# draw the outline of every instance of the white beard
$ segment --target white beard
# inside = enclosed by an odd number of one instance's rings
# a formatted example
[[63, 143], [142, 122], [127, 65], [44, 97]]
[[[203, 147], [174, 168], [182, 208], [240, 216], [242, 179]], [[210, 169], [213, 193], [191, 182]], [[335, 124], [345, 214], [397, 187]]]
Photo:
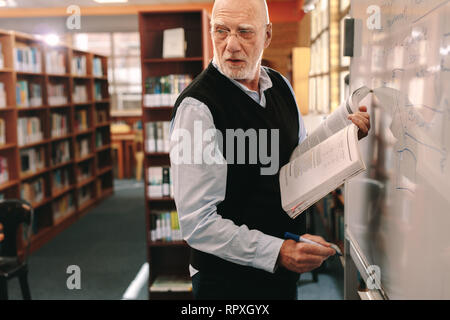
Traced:
[[226, 63], [222, 63], [222, 61], [215, 57], [219, 56], [215, 48], [213, 48], [214, 52], [214, 59], [215, 63], [219, 66], [222, 72], [228, 77], [235, 80], [249, 80], [253, 79], [258, 71], [257, 69], [262, 59], [263, 54], [262, 52], [259, 58], [253, 66], [246, 63], [245, 67], [229, 67]]

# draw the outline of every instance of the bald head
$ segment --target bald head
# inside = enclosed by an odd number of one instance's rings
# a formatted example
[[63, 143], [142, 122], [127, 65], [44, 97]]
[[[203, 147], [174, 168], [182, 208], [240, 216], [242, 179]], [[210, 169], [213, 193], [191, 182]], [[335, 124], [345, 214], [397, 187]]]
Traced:
[[212, 12], [212, 23], [218, 15], [219, 17], [223, 14], [229, 14], [241, 16], [247, 16], [264, 25], [270, 24], [269, 14], [267, 5], [266, 0], [215, 0]]

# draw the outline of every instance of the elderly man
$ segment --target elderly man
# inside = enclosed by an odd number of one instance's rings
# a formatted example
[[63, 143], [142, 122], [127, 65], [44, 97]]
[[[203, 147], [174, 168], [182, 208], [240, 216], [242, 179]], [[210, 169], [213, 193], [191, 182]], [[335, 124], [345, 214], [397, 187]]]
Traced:
[[[288, 162], [293, 149], [306, 137], [306, 130], [298, 109], [292, 88], [286, 79], [276, 71], [260, 66], [263, 52], [271, 42], [272, 30], [265, 0], [216, 0], [213, 8], [211, 26], [214, 51], [214, 59], [209, 65], [180, 96], [175, 105], [172, 121], [171, 159], [175, 198], [183, 237], [191, 247], [190, 272], [192, 279], [194, 296], [198, 299], [296, 299], [298, 274], [318, 268], [323, 261], [336, 253], [322, 237], [309, 235], [305, 237], [320, 243], [323, 247], [282, 239], [286, 231], [302, 234], [306, 231], [303, 215], [293, 221], [281, 208], [278, 170]], [[208, 150], [209, 158], [186, 161], [179, 161], [179, 147], [177, 138], [180, 132], [187, 132], [202, 139], [193, 140], [183, 151], [190, 153], [188, 159], [195, 159], [195, 153], [199, 150]], [[353, 115], [352, 121], [360, 128], [361, 136], [367, 135], [370, 124], [368, 114], [363, 111]], [[260, 154], [271, 150], [271, 159], [278, 164], [274, 174], [263, 174], [268, 162]], [[239, 134], [246, 131], [245, 149], [238, 148], [233, 144]], [[255, 161], [248, 160], [255, 154], [261, 156]], [[257, 139], [250, 139], [253, 133]]]

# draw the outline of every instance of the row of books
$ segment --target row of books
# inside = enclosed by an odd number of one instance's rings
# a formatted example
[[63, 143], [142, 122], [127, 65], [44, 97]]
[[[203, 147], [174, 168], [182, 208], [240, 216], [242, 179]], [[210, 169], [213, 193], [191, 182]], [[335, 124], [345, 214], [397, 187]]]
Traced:
[[65, 94], [65, 88], [63, 84], [49, 84], [47, 88], [48, 88], [48, 103], [50, 106], [61, 105], [67, 104], [68, 102], [67, 96]]
[[38, 73], [42, 73], [42, 64], [41, 53], [37, 47], [28, 46], [19, 46], [14, 48], [14, 65], [16, 71]]
[[70, 141], [67, 140], [58, 142], [52, 144], [51, 153], [51, 157], [52, 165], [56, 165], [60, 164], [65, 163], [71, 160], [70, 153]]
[[97, 130], [96, 133], [96, 147], [99, 148], [105, 145], [107, 142], [104, 138], [104, 136], [102, 132]]
[[5, 87], [3, 82], [0, 82], [0, 108], [4, 108], [7, 107], [7, 103]]
[[69, 187], [70, 183], [70, 173], [68, 168], [60, 168], [62, 169], [58, 169], [53, 172], [53, 190], [56, 191]]
[[27, 80], [21, 80], [16, 82], [16, 105], [19, 107], [37, 107], [43, 105], [42, 93], [42, 89], [40, 84], [32, 83], [29, 84]]
[[72, 58], [72, 74], [74, 75], [81, 76], [85, 76], [87, 75], [87, 71], [86, 56], [82, 55], [80, 56], [76, 56]]
[[2, 118], [0, 118], [0, 145], [2, 145], [6, 144], [6, 131], [5, 120]]
[[75, 157], [79, 159], [87, 156], [91, 153], [90, 148], [89, 139], [91, 138], [83, 138], [79, 140], [78, 140], [75, 145]]
[[173, 106], [180, 93], [192, 82], [192, 77], [189, 75], [167, 75], [169, 76], [157, 77], [150, 77], [145, 80], [145, 91], [143, 101], [144, 107]]
[[54, 51], [50, 51], [46, 52], [45, 56], [46, 68], [46, 72], [50, 74], [66, 74], [67, 72], [65, 60], [65, 53], [61, 51], [53, 50]]
[[66, 114], [56, 113], [52, 113], [51, 116], [51, 136], [54, 137], [59, 137], [64, 136], [68, 134], [68, 127], [69, 125], [68, 120], [69, 122], [68, 117]]
[[78, 167], [77, 181], [80, 182], [82, 182], [92, 177], [92, 171], [90, 162], [83, 162], [85, 163], [81, 163]]
[[53, 219], [56, 223], [60, 221], [67, 216], [74, 212], [75, 208], [75, 199], [73, 193], [69, 193], [54, 201], [52, 205], [53, 209]]
[[104, 76], [103, 72], [103, 68], [101, 59], [97, 57], [94, 57], [93, 60], [93, 75], [96, 77], [102, 77]]
[[146, 128], [146, 132], [147, 138], [145, 144], [146, 152], [152, 153], [157, 152], [163, 152], [168, 153], [170, 150], [170, 122], [165, 121], [163, 122], [149, 122], [145, 124]]
[[150, 237], [151, 241], [182, 241], [182, 236], [179, 224], [178, 215], [177, 211], [172, 211], [168, 212], [155, 213], [151, 214], [150, 219]]
[[37, 172], [45, 168], [45, 147], [37, 147], [28, 149], [20, 150], [20, 154], [21, 174], [25, 175]]
[[21, 199], [23, 199], [29, 202], [30, 203], [38, 203], [44, 200], [44, 180], [42, 176], [38, 178], [31, 181], [22, 183], [20, 187], [20, 193]]
[[7, 158], [0, 156], [0, 184], [2, 184], [8, 182], [9, 180], [8, 163]]
[[99, 124], [106, 122], [109, 120], [108, 117], [108, 111], [106, 110], [100, 110], [96, 109], [95, 111], [96, 119], [96, 123]]
[[79, 206], [81, 206], [91, 200], [93, 196], [91, 187], [88, 185], [86, 185], [81, 188], [79, 192], [78, 202]]
[[172, 180], [169, 167], [149, 167], [147, 169], [148, 191], [148, 198], [173, 197], [173, 187]]
[[76, 130], [80, 131], [87, 130], [88, 128], [88, 115], [87, 110], [80, 110], [75, 113], [75, 126]]
[[74, 103], [81, 103], [88, 102], [88, 98], [87, 87], [84, 85], [75, 85], [74, 88], [73, 95], [73, 99]]
[[43, 140], [43, 134], [41, 126], [41, 120], [37, 117], [25, 117], [23, 118], [19, 118], [17, 123], [18, 143], [20, 147], [27, 144], [38, 142]]

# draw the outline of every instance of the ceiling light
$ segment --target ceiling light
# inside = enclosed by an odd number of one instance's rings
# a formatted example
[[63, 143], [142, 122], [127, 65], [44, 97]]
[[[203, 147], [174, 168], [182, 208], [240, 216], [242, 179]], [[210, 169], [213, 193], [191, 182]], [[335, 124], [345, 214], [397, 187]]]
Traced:
[[17, 2], [16, 4], [15, 0], [0, 0], [0, 7], [17, 7]]
[[49, 34], [44, 37], [45, 42], [51, 46], [56, 46], [60, 41], [59, 36], [55, 34]]
[[105, 3], [126, 3], [129, 1], [127, 0], [94, 0], [95, 2], [104, 4]]

